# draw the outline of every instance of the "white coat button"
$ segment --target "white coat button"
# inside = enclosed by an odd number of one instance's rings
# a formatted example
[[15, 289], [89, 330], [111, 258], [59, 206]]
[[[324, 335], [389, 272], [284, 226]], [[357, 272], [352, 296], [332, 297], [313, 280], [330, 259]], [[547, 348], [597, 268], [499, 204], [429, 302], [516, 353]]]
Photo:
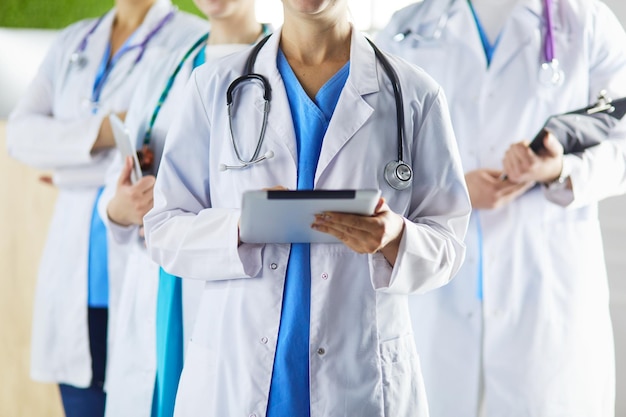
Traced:
[[323, 280], [327, 280], [328, 279], [328, 275], [327, 273], [323, 273], [322, 272], [321, 277]]
[[258, 416], [254, 413], [252, 414], [250, 414], [249, 417], [256, 417]]
[[324, 348], [320, 348], [317, 350], [317, 354], [320, 355], [320, 356], [325, 354], [325, 350]]
[[272, 270], [276, 270], [278, 266], [276, 263], [272, 263], [271, 262], [270, 267]]
[[267, 337], [263, 337], [260, 339], [261, 343], [266, 344], [268, 343], [268, 339]]

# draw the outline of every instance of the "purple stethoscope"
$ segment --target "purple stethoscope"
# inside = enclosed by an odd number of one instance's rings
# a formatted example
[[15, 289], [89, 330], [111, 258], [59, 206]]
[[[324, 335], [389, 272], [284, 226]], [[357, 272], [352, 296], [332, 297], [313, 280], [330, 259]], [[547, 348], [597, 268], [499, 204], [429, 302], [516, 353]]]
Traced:
[[[92, 112], [96, 113], [99, 107], [99, 103], [102, 90], [113, 68], [119, 59], [129, 51], [139, 48], [140, 50], [135, 59], [129, 71], [130, 72], [142, 58], [150, 39], [160, 31], [168, 21], [170, 21], [175, 14], [175, 9], [173, 9], [162, 18], [150, 32], [146, 35], [142, 41], [134, 44], [129, 44], [134, 33], [109, 61], [108, 53], [109, 45], [98, 68], [91, 97], [83, 99], [83, 105], [90, 107]], [[70, 67], [80, 70], [86, 67], [88, 60], [85, 52], [90, 36], [94, 33], [101, 23], [106, 14], [96, 20], [96, 21], [82, 39], [75, 51], [70, 55]]]
[[[85, 52], [88, 42], [89, 37], [94, 33], [101, 23], [106, 14], [99, 17], [83, 38], [77, 48], [70, 56], [70, 64], [78, 69], [84, 68], [88, 62]], [[124, 53], [132, 49], [139, 48], [142, 49], [135, 60], [134, 65], [136, 65], [141, 59], [145, 51], [147, 45], [150, 39], [174, 16], [175, 12], [173, 9], [155, 26], [153, 30], [148, 33], [142, 42], [135, 44], [124, 49]]]
[[539, 77], [540, 82], [546, 85], [558, 86], [562, 84], [564, 80], [564, 73], [560, 66], [559, 62], [555, 55], [554, 27], [552, 19], [552, 0], [543, 0], [544, 8], [544, 12], [546, 23], [546, 32], [544, 40], [544, 49], [543, 47], [544, 60], [541, 65]]
[[[546, 23], [546, 30], [543, 41], [543, 61], [539, 70], [539, 81], [543, 84], [549, 86], [558, 86], [562, 84], [564, 80], [564, 73], [555, 54], [554, 27], [552, 17], [552, 0], [543, 0], [544, 15]], [[421, 34], [414, 32], [410, 29], [397, 33], [393, 38], [395, 42], [400, 42], [410, 37], [418, 42], [423, 42], [434, 41], [440, 39], [447, 24], [450, 16], [450, 10], [456, 0], [450, 0], [447, 8], [447, 12], [442, 14], [431, 34]]]

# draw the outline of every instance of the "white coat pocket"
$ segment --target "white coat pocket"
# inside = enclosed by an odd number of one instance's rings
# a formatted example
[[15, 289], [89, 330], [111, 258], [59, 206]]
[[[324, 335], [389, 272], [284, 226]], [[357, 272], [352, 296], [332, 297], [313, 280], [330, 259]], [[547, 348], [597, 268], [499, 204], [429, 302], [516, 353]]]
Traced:
[[215, 415], [213, 412], [214, 405], [212, 399], [216, 390], [216, 357], [215, 352], [191, 340], [187, 348], [185, 363], [179, 384], [174, 415], [177, 417], [198, 416], [208, 416]]
[[418, 356], [414, 344], [413, 335], [404, 335], [397, 338], [381, 342], [380, 349], [383, 388], [384, 416], [389, 417], [428, 417], [428, 409], [426, 395]]

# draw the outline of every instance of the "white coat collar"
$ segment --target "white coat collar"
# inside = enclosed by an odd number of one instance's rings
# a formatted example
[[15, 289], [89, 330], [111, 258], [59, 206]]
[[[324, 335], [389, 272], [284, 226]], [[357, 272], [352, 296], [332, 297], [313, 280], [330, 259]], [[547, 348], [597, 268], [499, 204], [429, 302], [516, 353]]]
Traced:
[[[458, 40], [465, 45], [467, 50], [472, 52], [479, 59], [485, 60], [480, 38], [477, 31], [467, 32], [467, 27], [474, 27], [474, 20], [470, 9], [467, 0], [431, 0], [429, 1], [423, 1], [416, 7], [417, 11], [415, 18], [408, 22], [406, 28], [401, 28], [401, 30], [409, 30], [425, 40], [418, 41], [419, 46], [430, 46], [438, 48], [445, 48], [446, 44], [445, 39], [451, 36]], [[441, 39], [430, 39], [439, 30], [441, 30]]]
[[[502, 30], [499, 43], [490, 66], [490, 71], [496, 73], [500, 71], [536, 37], [542, 37], [540, 44], [543, 44], [543, 35], [545, 31], [545, 20], [542, 0], [520, 0], [518, 4], [514, 7]], [[480, 55], [482, 59], [486, 60], [478, 32], [474, 30], [474, 35], [469, 36], [463, 28], [474, 27], [474, 18], [466, 0], [456, 0], [454, 5], [450, 9], [450, 20], [448, 25], [453, 35], [468, 45], [469, 49]], [[558, 2], [553, 0], [553, 19], [558, 29]], [[457, 24], [458, 19], [471, 19], [471, 24]], [[540, 49], [538, 56], [543, 53]]]
[[[297, 146], [295, 133], [291, 117], [291, 113], [285, 87], [277, 67], [277, 55], [282, 31], [282, 27], [271, 34], [269, 39], [261, 49], [253, 66], [252, 71], [266, 77], [271, 87], [271, 91], [272, 99], [270, 103], [270, 107], [268, 119], [268, 130], [273, 131], [280, 144], [287, 147], [293, 161], [293, 175], [286, 178], [297, 178], [295, 174], [297, 167]], [[262, 114], [264, 103], [260, 96], [256, 103], [257, 108]], [[292, 184], [284, 184], [289, 188], [295, 188], [295, 182]], [[285, 120], [290, 121], [285, 124]]]
[[[418, 23], [413, 23], [412, 27], [408, 27], [412, 30], [416, 30], [420, 33], [419, 29], [423, 26], [428, 26], [432, 24], [436, 24], [445, 13], [449, 19], [460, 13], [469, 9], [467, 0], [434, 0], [430, 1], [421, 1], [419, 12], [422, 17], [418, 19]], [[513, 10], [521, 8], [543, 21], [543, 4], [542, 0], [520, 0]], [[552, 0], [554, 17], [558, 15], [557, 11], [559, 4], [559, 0]], [[511, 14], [515, 14], [514, 10]]]
[[[352, 26], [350, 60], [350, 72], [347, 83], [352, 83], [359, 93], [363, 95], [378, 91], [379, 89], [377, 74], [376, 58], [373, 50], [362, 33], [353, 28]], [[259, 53], [253, 70], [260, 73], [269, 78], [270, 82], [276, 77], [280, 78], [276, 63], [276, 59], [281, 36], [282, 36], [282, 28], [278, 28], [262, 48]], [[355, 67], [352, 63], [357, 62], [360, 64]], [[282, 81], [278, 84], [282, 85]]]
[[371, 116], [375, 110], [365, 101], [364, 96], [380, 91], [377, 60], [374, 51], [362, 33], [352, 27], [350, 59], [350, 70], [348, 78], [340, 96], [323, 142], [315, 177], [316, 188], [320, 179], [335, 157], [349, 140], [351, 140]]
[[[157, 0], [150, 8], [141, 24], [137, 29], [132, 40], [132, 44], [135, 44], [143, 42], [146, 36], [161, 23], [162, 20], [172, 11], [176, 10], [170, 0]], [[104, 17], [96, 31], [105, 31], [110, 34], [113, 22], [116, 12], [116, 8], [112, 8]], [[103, 40], [105, 43], [109, 41], [110, 36], [106, 36]], [[139, 53], [137, 49], [136, 53]]]
[[[372, 114], [373, 110], [362, 97], [379, 91], [378, 68], [374, 52], [362, 33], [352, 27], [349, 75], [338, 102], [323, 142], [316, 174], [316, 181], [342, 147], [356, 133]], [[272, 97], [268, 127], [274, 131], [279, 138], [283, 138], [282, 143], [288, 148], [294, 163], [294, 168], [297, 168], [297, 146], [292, 122], [285, 123], [285, 115], [291, 115], [285, 88], [276, 64], [276, 58], [282, 31], [282, 27], [274, 33], [260, 51], [253, 70], [267, 77], [272, 87]], [[257, 107], [261, 108], [262, 103], [258, 102]], [[342, 117], [338, 115], [349, 115], [351, 117]]]
[[[536, 44], [541, 45], [537, 53], [540, 60], [543, 60], [543, 49], [547, 24], [545, 17], [543, 4], [543, 0], [521, 0], [512, 11], [510, 17], [503, 30], [498, 48], [495, 53], [491, 65], [492, 71], [497, 72], [505, 66], [534, 39], [539, 38]], [[561, 21], [559, 9], [559, 1], [552, 0], [552, 17], [554, 28], [554, 38], [557, 43], [559, 38], [564, 36], [568, 36]]]
[[[443, 16], [447, 16], [447, 22], [443, 30], [443, 37], [450, 34], [467, 46], [469, 50], [482, 60], [486, 60], [478, 32], [467, 33], [467, 28], [475, 25], [467, 0], [454, 0], [451, 4], [449, 0], [435, 0], [431, 1], [424, 1], [416, 6], [417, 16], [412, 23], [408, 23], [406, 28], [423, 36], [428, 36], [432, 34]], [[545, 24], [543, 5], [542, 0], [520, 0], [513, 9], [503, 29], [498, 49], [494, 55], [491, 65], [491, 71], [497, 71], [503, 67], [516, 55], [536, 36], [543, 36]], [[558, 8], [559, 0], [553, 2], [553, 19], [555, 26], [555, 32], [562, 31], [562, 25]], [[438, 47], [445, 47], [445, 43], [437, 43]], [[528, 29], [537, 27], [539, 31]]]

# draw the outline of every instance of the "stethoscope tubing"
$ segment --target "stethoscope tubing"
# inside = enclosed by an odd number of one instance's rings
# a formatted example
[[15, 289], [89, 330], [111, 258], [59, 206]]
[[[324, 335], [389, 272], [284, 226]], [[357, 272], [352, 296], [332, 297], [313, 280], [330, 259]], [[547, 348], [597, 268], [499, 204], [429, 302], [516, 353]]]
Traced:
[[[148, 42], [174, 17], [176, 9], [174, 8], [167, 13], [143, 39], [142, 41], [136, 44], [125, 46], [113, 57], [100, 76], [96, 78], [93, 89], [92, 96], [89, 101], [94, 108], [97, 108], [101, 97], [101, 91], [112, 69], [120, 58], [128, 52], [135, 49], [140, 48], [140, 51], [135, 58], [134, 62], [128, 70], [123, 78], [127, 77], [141, 60], [145, 52]], [[102, 22], [108, 12], [99, 17], [82, 39], [75, 51], [70, 55], [70, 66], [77, 64], [80, 70], [86, 65], [86, 59], [84, 56], [88, 43], [88, 39], [96, 30]], [[115, 90], [115, 87], [110, 90]]]
[[[271, 35], [268, 35], [256, 44], [247, 59], [244, 74], [233, 81], [229, 86], [226, 93], [227, 108], [231, 141], [237, 158], [244, 166], [248, 166], [257, 161], [263, 143], [266, 130], [271, 99], [271, 86], [268, 80], [263, 76], [253, 72], [254, 63], [261, 49], [269, 39]], [[256, 147], [252, 157], [248, 160], [244, 160], [241, 155], [235, 139], [232, 116], [233, 108], [233, 94], [236, 89], [245, 83], [250, 81], [261, 84], [263, 91], [264, 104], [262, 125]]]
[[[226, 94], [230, 133], [231, 139], [235, 153], [239, 161], [244, 164], [250, 164], [257, 159], [260, 152], [267, 125], [267, 121], [271, 99], [271, 86], [266, 78], [260, 74], [254, 73], [254, 64], [261, 49], [269, 39], [269, 35], [255, 45], [246, 62], [245, 73], [236, 79], [228, 86]], [[234, 90], [243, 84], [251, 81], [256, 82], [261, 84], [263, 88], [264, 106], [264, 114], [261, 131], [254, 154], [250, 160], [244, 160], [241, 156], [234, 137], [234, 132], [232, 120], [233, 102], [233, 94]], [[397, 154], [399, 163], [403, 161], [404, 116], [404, 111], [402, 95], [400, 83], [397, 74], [387, 59], [383, 54], [370, 39], [366, 38], [371, 47], [372, 47], [377, 58], [391, 82], [396, 105], [397, 135]]]
[[367, 39], [368, 42], [373, 49], [375, 54], [392, 84], [396, 107], [396, 116], [397, 124], [396, 128], [397, 132], [397, 151], [398, 161], [403, 161], [403, 149], [404, 127], [404, 110], [401, 87], [397, 74], [389, 62], [371, 40]]
[[[262, 75], [254, 72], [254, 65], [258, 54], [265, 43], [270, 39], [269, 34], [254, 47], [247, 58], [244, 74], [236, 79], [228, 86], [226, 94], [227, 110], [229, 122], [229, 128], [232, 144], [237, 158], [243, 165], [235, 166], [220, 164], [220, 170], [233, 169], [242, 169], [273, 157], [273, 152], [268, 152], [259, 158], [261, 148], [266, 130], [271, 98], [271, 87], [268, 80]], [[255, 150], [251, 159], [246, 161], [241, 156], [235, 140], [232, 115], [234, 103], [233, 96], [233, 91], [247, 81], [262, 85], [265, 102], [264, 106], [262, 126]], [[384, 173], [385, 178], [389, 185], [398, 191], [408, 188], [412, 182], [413, 176], [411, 167], [403, 161], [404, 121], [404, 110], [402, 93], [398, 75], [382, 52], [376, 47], [372, 41], [366, 38], [373, 50], [378, 61], [391, 82], [396, 106], [397, 138], [397, 160], [389, 163], [385, 166]]]
[[543, 0], [544, 7], [544, 11], [546, 22], [546, 33], [544, 43], [544, 56], [545, 62], [555, 62], [555, 45], [553, 29], [552, 12], [552, 0]]

